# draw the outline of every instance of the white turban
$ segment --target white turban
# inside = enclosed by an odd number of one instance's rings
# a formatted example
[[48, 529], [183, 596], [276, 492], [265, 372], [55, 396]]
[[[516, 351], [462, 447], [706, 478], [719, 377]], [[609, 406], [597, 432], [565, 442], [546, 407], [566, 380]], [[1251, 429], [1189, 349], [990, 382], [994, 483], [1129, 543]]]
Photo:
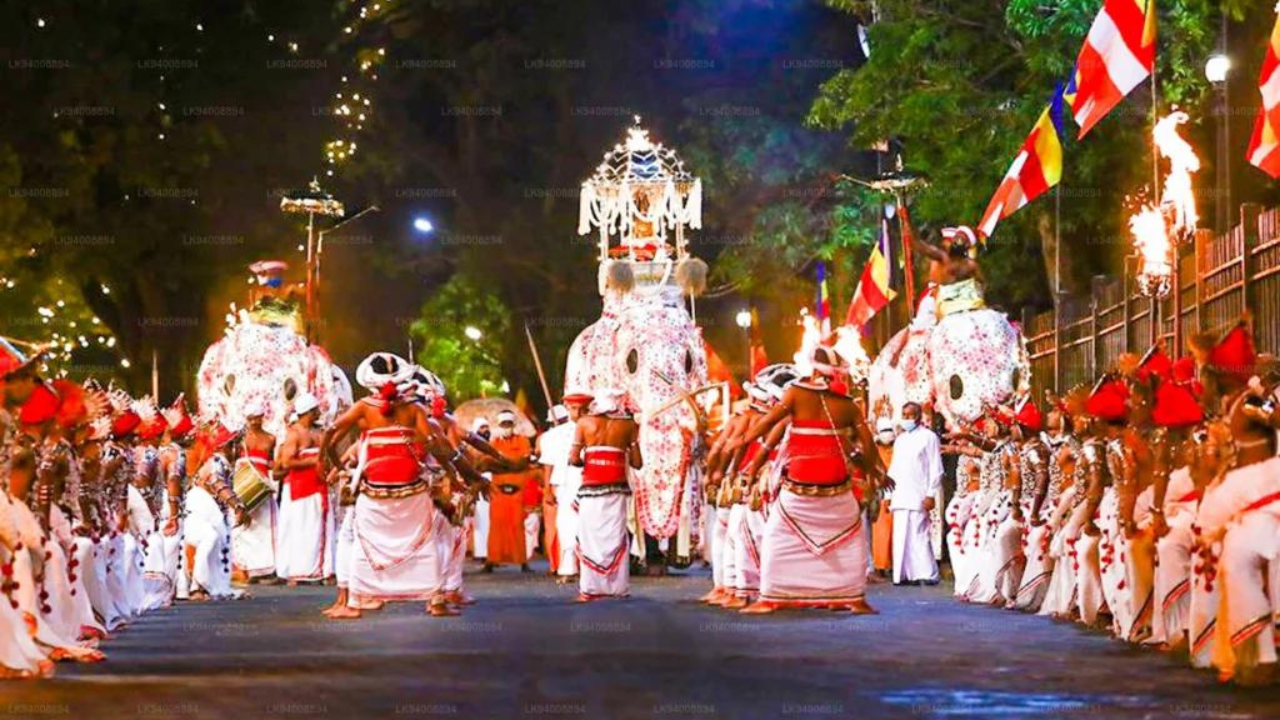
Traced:
[[378, 352], [370, 355], [361, 362], [357, 369], [356, 376], [358, 384], [373, 391], [378, 391], [389, 383], [398, 387], [413, 376], [416, 366], [392, 353]]

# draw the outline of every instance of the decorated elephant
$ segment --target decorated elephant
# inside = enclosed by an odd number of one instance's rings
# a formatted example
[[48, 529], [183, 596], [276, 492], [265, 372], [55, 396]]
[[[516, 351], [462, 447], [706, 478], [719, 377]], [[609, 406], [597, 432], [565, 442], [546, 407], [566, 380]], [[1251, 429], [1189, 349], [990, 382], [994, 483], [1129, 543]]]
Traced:
[[635, 476], [635, 506], [637, 519], [646, 536], [661, 539], [676, 538], [676, 556], [688, 558], [697, 538], [697, 496], [700, 474], [698, 438], [699, 416], [691, 395], [707, 382], [707, 361], [701, 332], [685, 310], [682, 292], [672, 284], [629, 293], [607, 292], [601, 319], [584, 329], [570, 348], [566, 372], [566, 392], [589, 392], [609, 386], [623, 391], [640, 424], [639, 442], [645, 466]]
[[896, 417], [905, 402], [931, 403], [951, 423], [969, 423], [980, 417], [986, 408], [1009, 401], [1016, 391], [1023, 391], [1030, 386], [1029, 361], [1022, 336], [1004, 314], [986, 307], [947, 315], [935, 323], [918, 320], [894, 336], [880, 353], [872, 365], [869, 378], [871, 411], [882, 414], [885, 404]]
[[224, 337], [211, 345], [204, 355], [197, 378], [199, 411], [202, 417], [220, 422], [233, 431], [244, 427], [246, 409], [259, 403], [264, 409], [264, 428], [278, 437], [283, 437], [295, 397], [304, 390], [312, 394], [320, 401], [321, 422], [329, 422], [352, 403], [352, 389], [345, 375], [322, 348], [310, 344], [291, 328], [281, 325], [244, 322], [233, 326]]

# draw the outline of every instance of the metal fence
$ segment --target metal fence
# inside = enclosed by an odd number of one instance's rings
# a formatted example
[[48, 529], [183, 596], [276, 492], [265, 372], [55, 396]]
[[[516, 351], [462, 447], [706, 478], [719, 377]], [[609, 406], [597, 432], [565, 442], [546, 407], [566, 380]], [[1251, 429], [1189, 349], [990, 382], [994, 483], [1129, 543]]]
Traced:
[[[1178, 356], [1186, 349], [1187, 339], [1198, 332], [1220, 332], [1230, 327], [1247, 307], [1253, 311], [1255, 338], [1260, 352], [1280, 353], [1280, 208], [1263, 211], [1259, 205], [1241, 205], [1240, 223], [1224, 235], [1217, 236], [1211, 231], [1198, 231], [1194, 242], [1180, 248], [1178, 286], [1182, 323], [1175, 329], [1174, 317], [1178, 307], [1172, 294], [1159, 302], [1139, 294], [1130, 266], [1121, 277], [1095, 277], [1088, 298], [1061, 298], [1057, 310], [1038, 314], [1023, 312], [1023, 328], [1031, 358], [1033, 386], [1038, 397], [1046, 390], [1062, 391], [1095, 378], [1102, 372], [1114, 368], [1123, 353], [1143, 354], [1157, 339], [1163, 339], [1171, 355]], [[1153, 318], [1159, 332], [1152, 333]]]

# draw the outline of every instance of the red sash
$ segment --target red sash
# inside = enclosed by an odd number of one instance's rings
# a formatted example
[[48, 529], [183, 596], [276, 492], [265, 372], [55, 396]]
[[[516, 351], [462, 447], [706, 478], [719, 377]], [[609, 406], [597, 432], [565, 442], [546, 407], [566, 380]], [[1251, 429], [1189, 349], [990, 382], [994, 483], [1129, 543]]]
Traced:
[[623, 449], [607, 446], [592, 446], [585, 449], [582, 482], [582, 486], [596, 486], [617, 484], [626, 482], [626, 454]]
[[792, 423], [787, 442], [787, 461], [786, 474], [790, 480], [804, 484], [821, 485], [838, 485], [849, 479], [844, 450], [838, 433], [828, 422], [819, 420], [797, 421]]
[[376, 491], [395, 491], [404, 489], [423, 482], [421, 460], [411, 431], [400, 427], [369, 429], [362, 438], [365, 451], [365, 461], [362, 478], [367, 487]]
[[[286, 476], [285, 481], [289, 486], [291, 500], [300, 500], [325, 491], [325, 485], [320, 477], [318, 465], [310, 467], [290, 470]], [[299, 458], [314, 457], [318, 456], [319, 448], [306, 448], [300, 453]]]
[[270, 477], [271, 460], [265, 451], [257, 450], [247, 450], [241, 459], [251, 463], [262, 475]]

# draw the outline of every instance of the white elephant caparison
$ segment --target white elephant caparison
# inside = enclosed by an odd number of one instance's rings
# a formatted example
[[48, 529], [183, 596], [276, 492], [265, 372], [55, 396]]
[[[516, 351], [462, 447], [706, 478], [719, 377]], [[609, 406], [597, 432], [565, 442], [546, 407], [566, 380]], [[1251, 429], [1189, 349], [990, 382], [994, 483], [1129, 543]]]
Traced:
[[637, 518], [646, 535], [664, 540], [686, 531], [696, 537], [698, 525], [697, 487], [699, 472], [695, 458], [695, 435], [698, 419], [690, 403], [677, 400], [707, 383], [707, 363], [702, 334], [685, 309], [682, 295], [671, 285], [626, 294], [606, 293], [602, 317], [581, 332], [569, 350], [565, 385], [568, 392], [613, 387], [624, 391], [641, 420], [639, 439], [644, 465], [635, 475], [635, 502]]
[[914, 324], [896, 334], [875, 359], [869, 376], [871, 409], [887, 401], [896, 417], [905, 402], [931, 403], [951, 423], [970, 423], [981, 417], [986, 408], [1010, 401], [1014, 394], [1030, 386], [1029, 361], [1022, 336], [1004, 314], [987, 308], [949, 314], [933, 325]]
[[309, 344], [304, 337], [284, 326], [248, 322], [238, 324], [206, 350], [197, 376], [199, 412], [204, 417], [218, 420], [231, 430], [239, 430], [245, 425], [245, 410], [253, 404], [261, 403], [265, 409], [264, 429], [283, 439], [294, 397], [304, 390], [316, 396], [320, 403], [322, 424], [329, 422], [352, 403], [352, 389], [345, 375], [321, 347]]

